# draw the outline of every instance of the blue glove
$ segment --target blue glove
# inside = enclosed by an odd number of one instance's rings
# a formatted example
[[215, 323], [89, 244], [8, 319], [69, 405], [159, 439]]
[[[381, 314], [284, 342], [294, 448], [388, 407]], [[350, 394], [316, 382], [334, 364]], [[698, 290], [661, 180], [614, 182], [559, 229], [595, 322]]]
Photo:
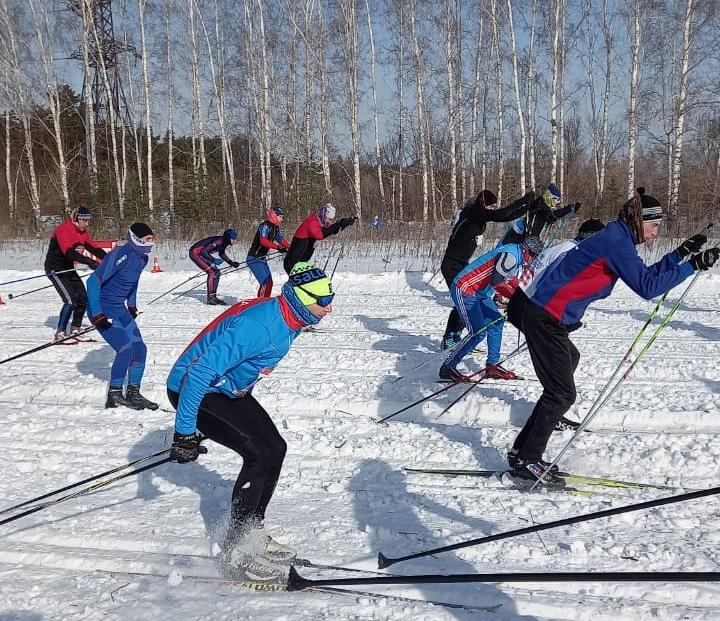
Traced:
[[213, 262], [214, 262], [215, 265], [218, 266], [222, 265], [224, 263], [223, 259], [219, 258], [214, 258]]

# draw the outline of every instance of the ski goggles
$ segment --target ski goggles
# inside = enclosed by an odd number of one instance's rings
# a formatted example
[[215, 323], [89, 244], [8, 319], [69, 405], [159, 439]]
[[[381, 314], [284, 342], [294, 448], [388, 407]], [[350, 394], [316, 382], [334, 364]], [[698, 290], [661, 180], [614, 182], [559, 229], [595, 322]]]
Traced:
[[328, 307], [332, 302], [335, 294], [333, 293], [328, 295], [318, 296], [313, 293], [309, 291], [301, 285], [295, 285], [305, 293], [315, 300], [315, 303], [322, 307]]

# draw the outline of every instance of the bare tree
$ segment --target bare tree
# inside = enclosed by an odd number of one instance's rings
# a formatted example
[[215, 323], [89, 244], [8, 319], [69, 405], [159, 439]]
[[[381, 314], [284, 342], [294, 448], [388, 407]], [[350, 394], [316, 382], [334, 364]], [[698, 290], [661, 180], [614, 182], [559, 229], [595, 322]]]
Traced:
[[504, 129], [503, 86], [502, 59], [500, 49], [500, 31], [498, 23], [498, 14], [496, 0], [491, 0], [491, 13], [493, 29], [493, 35], [492, 39], [495, 58], [496, 104], [497, 138], [497, 200], [498, 206], [502, 205], [503, 188], [505, 164], [504, 147]]
[[528, 163], [531, 189], [536, 188], [535, 155], [535, 100], [534, 87], [535, 77], [534, 72], [535, 40], [537, 8], [537, 0], [531, 0], [531, 18], [529, 36], [527, 60], [526, 93], [526, 107], [528, 122]]
[[558, 90], [560, 70], [560, 54], [559, 39], [564, 0], [554, 0], [554, 14], [551, 51], [553, 69], [552, 70], [552, 81], [550, 97], [551, 148], [551, 169], [550, 178], [554, 181], [557, 176], [558, 152]]
[[517, 57], [515, 32], [513, 16], [512, 0], [507, 0], [508, 24], [510, 34], [511, 50], [511, 54], [516, 113], [518, 120], [518, 127], [520, 135], [519, 161], [520, 175], [520, 190], [521, 194], [525, 194], [526, 190], [526, 172], [525, 168], [526, 146], [526, 136], [524, 115], [522, 109], [518, 66]]
[[641, 13], [640, 0], [633, 0], [632, 8], [631, 55], [631, 69], [630, 102], [628, 116], [628, 161], [627, 176], [628, 182], [627, 197], [631, 198], [635, 191], [635, 156], [637, 140], [638, 126], [637, 116], [638, 94], [639, 56], [641, 41], [641, 26], [640, 17]]
[[145, 110], [146, 147], [147, 183], [147, 194], [148, 216], [152, 220], [154, 216], [153, 183], [152, 158], [152, 125], [150, 91], [150, 79], [148, 65], [148, 56], [146, 42], [145, 19], [147, 0], [137, 0], [138, 4], [141, 41], [144, 104]]
[[369, 0], [365, 0], [368, 26], [368, 32], [370, 45], [371, 67], [371, 86], [373, 102], [373, 114], [376, 162], [379, 189], [381, 202], [385, 205], [385, 190], [383, 180], [382, 164], [381, 157], [379, 131], [379, 112], [377, 98], [376, 57], [374, 37]]
[[[92, 102], [93, 100], [91, 80], [85, 79], [83, 86], [84, 116], [86, 139], [86, 155], [88, 163], [90, 192], [94, 198], [97, 194], [98, 188], [98, 167], [95, 120]], [[91, 75], [90, 41], [93, 36], [92, 29], [92, 5], [86, 0], [81, 0], [80, 7], [80, 13], [82, 20], [80, 34], [81, 50], [85, 77]]]
[[174, 109], [175, 97], [171, 27], [171, 16], [174, 11], [174, 0], [165, 0], [164, 5], [164, 18], [166, 42], [167, 84], [167, 156], [168, 182], [168, 210], [171, 215], [174, 214], [175, 179], [174, 172]]
[[454, 79], [455, 75], [452, 39], [455, 30], [452, 6], [453, 0], [445, 0], [445, 52], [447, 87], [446, 103], [449, 143], [450, 187], [451, 209], [454, 214], [458, 209], [457, 198], [457, 169], [456, 146], [456, 111]]
[[408, 9], [410, 24], [410, 34], [413, 44], [413, 52], [415, 68], [416, 92], [418, 116], [418, 121], [420, 129], [421, 162], [422, 170], [422, 178], [423, 186], [422, 190], [423, 200], [423, 221], [427, 221], [429, 216], [429, 189], [428, 185], [429, 181], [429, 166], [427, 148], [428, 143], [427, 130], [427, 125], [425, 119], [424, 77], [423, 64], [416, 25], [415, 8], [415, 0], [409, 0], [409, 5]]
[[192, 103], [191, 123], [192, 129], [193, 167], [196, 194], [200, 187], [204, 193], [207, 188], [207, 162], [205, 148], [205, 140], [204, 117], [201, 92], [200, 61], [197, 42], [197, 36], [195, 24], [195, 13], [197, 9], [195, 0], [188, 0], [188, 24], [190, 37], [191, 57]]
[[[470, 174], [470, 193], [473, 197], [477, 194], [476, 181], [475, 177], [477, 169], [478, 119], [478, 114], [479, 96], [481, 84], [481, 62], [483, 45], [484, 23], [484, 10], [480, 9], [479, 23], [474, 62], [474, 84], [471, 102], [471, 106], [470, 165], [471, 169]], [[485, 175], [483, 172], [481, 185], [484, 187], [485, 179]], [[483, 131], [483, 143], [485, 138]]]

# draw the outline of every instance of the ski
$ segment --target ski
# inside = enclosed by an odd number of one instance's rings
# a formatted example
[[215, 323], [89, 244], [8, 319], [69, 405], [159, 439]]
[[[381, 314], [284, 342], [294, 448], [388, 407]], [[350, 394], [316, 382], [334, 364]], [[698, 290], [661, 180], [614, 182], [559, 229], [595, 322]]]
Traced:
[[[361, 590], [331, 587], [311, 587], [303, 591], [319, 594], [337, 595], [353, 597], [364, 597], [391, 602], [408, 603], [416, 605], [423, 604], [453, 609], [462, 609], [486, 612], [495, 612], [501, 608], [503, 604], [498, 604], [490, 606], [479, 606], [432, 600], [427, 600], [391, 594], [378, 593]], [[182, 575], [182, 580], [198, 583], [222, 586], [243, 588], [258, 593], [288, 592], [288, 582], [268, 581], [236, 580], [218, 576]], [[168, 580], [170, 575], [143, 572], [95, 570], [96, 572], [114, 575], [142, 578], [154, 578]], [[352, 568], [325, 566], [329, 568], [346, 571], [360, 571], [366, 573], [388, 576], [392, 574], [372, 571], [357, 570]], [[305, 559], [299, 559], [311, 564], [306, 566], [312, 567], [317, 565]]]
[[[606, 478], [572, 474], [567, 472], [559, 472], [560, 476], [568, 483], [578, 485], [598, 486], [605, 487], [623, 489], [642, 489], [675, 490], [679, 487], [667, 486]], [[410, 468], [407, 467], [402, 469], [409, 473], [420, 474], [432, 474], [448, 476], [465, 476], [491, 478], [496, 476], [500, 477], [505, 474], [509, 474], [510, 470], [488, 470], [454, 469]]]

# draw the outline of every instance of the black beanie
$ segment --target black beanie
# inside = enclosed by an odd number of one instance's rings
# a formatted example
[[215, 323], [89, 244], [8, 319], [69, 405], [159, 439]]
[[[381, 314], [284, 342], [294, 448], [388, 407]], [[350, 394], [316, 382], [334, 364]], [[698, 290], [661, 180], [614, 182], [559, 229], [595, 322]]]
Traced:
[[76, 222], [80, 220], [90, 220], [91, 216], [91, 212], [85, 204], [81, 203], [79, 206], [74, 209], [71, 215], [72, 220]]
[[142, 238], [148, 235], [154, 235], [153, 231], [147, 224], [138, 222], [131, 225], [130, 230], [137, 238]]
[[583, 222], [579, 228], [577, 237], [582, 240], [587, 238], [596, 233], [600, 231], [604, 228], [604, 224], [600, 220], [594, 219], [589, 219]]
[[662, 207], [659, 201], [655, 197], [645, 194], [645, 187], [638, 187], [637, 192], [640, 197], [642, 206], [642, 220], [645, 221], [661, 220], [663, 218]]
[[485, 189], [480, 192], [477, 196], [475, 200], [476, 206], [481, 207], [487, 207], [493, 205], [497, 203], [497, 197], [492, 191]]

